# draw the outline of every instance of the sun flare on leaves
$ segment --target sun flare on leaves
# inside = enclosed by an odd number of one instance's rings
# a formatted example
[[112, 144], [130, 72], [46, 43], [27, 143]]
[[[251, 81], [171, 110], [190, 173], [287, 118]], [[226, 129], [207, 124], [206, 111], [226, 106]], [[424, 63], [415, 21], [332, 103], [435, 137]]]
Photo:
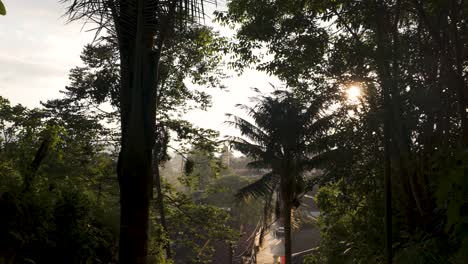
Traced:
[[354, 104], [359, 103], [359, 101], [362, 95], [362, 89], [360, 86], [354, 85], [350, 85], [346, 90], [347, 101], [350, 103]]

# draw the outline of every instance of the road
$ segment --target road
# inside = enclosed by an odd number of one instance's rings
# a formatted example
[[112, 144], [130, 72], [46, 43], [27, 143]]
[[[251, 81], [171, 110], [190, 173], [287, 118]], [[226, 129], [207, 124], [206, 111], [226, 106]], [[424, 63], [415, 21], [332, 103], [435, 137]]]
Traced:
[[[284, 243], [282, 239], [276, 239], [273, 234], [274, 230], [276, 230], [276, 226], [272, 226], [269, 232], [265, 235], [264, 240], [263, 247], [261, 247], [257, 255], [257, 263], [260, 264], [277, 264], [275, 263], [274, 262], [274, 256], [279, 256], [284, 255]], [[279, 262], [279, 257], [278, 260]]]

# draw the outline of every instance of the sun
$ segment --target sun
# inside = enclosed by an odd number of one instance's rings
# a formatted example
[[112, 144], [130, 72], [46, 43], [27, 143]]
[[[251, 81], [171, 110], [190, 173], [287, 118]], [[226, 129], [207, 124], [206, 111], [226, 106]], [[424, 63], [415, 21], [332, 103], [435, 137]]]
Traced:
[[351, 85], [353, 86], [349, 86], [346, 90], [347, 98], [348, 101], [352, 103], [356, 103], [360, 101], [359, 100], [362, 94], [362, 90], [360, 86], [355, 85]]

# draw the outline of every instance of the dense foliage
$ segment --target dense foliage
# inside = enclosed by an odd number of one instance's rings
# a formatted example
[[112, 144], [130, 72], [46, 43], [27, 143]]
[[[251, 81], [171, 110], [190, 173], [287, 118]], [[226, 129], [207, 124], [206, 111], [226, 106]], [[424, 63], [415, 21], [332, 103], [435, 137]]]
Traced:
[[[466, 161], [466, 73], [468, 42], [466, 24], [468, 5], [463, 1], [263, 1], [236, 0], [230, 2], [228, 12], [217, 14], [221, 22], [238, 24], [236, 40], [231, 46], [238, 58], [232, 65], [238, 67], [252, 63], [259, 69], [276, 75], [298, 93], [309, 89], [318, 99], [339, 105], [329, 109], [336, 112], [338, 118], [333, 124], [334, 144], [346, 155], [333, 160], [320, 179], [320, 189], [317, 200], [322, 212], [320, 223], [322, 231], [322, 244], [318, 251], [317, 261], [328, 263], [384, 263], [384, 209], [391, 210], [392, 231], [391, 235], [394, 260], [398, 263], [465, 263], [467, 258], [466, 208], [467, 202], [464, 165]], [[387, 175], [391, 176], [392, 205], [384, 204], [384, 163], [389, 165]], [[352, 86], [360, 86], [363, 94], [356, 103], [347, 100], [345, 90]]]
[[[112, 148], [104, 148], [106, 129], [91, 120], [79, 119], [80, 115], [73, 116], [68, 122], [64, 116], [50, 118], [50, 112], [38, 109], [28, 109], [20, 105], [11, 106], [7, 99], [1, 98], [0, 112], [2, 121], [1, 132], [2, 136], [0, 156], [0, 207], [2, 211], [0, 234], [0, 260], [10, 263], [117, 263], [119, 206], [117, 182], [115, 171], [116, 158]], [[167, 232], [161, 229], [159, 217], [155, 205], [151, 219], [151, 238], [149, 248], [149, 260], [160, 264], [165, 260], [162, 246], [169, 240], [174, 250], [176, 263], [202, 263], [209, 262], [214, 252], [212, 243], [218, 241], [236, 241], [236, 225], [231, 225], [231, 214], [224, 209], [222, 204], [199, 203], [192, 199], [190, 194], [182, 190], [178, 191], [166, 183], [163, 189], [166, 198], [165, 209], [167, 213], [168, 228]], [[42, 151], [45, 139], [51, 140], [45, 153]], [[38, 153], [44, 153], [40, 163], [34, 166]], [[182, 173], [172, 172], [171, 177], [185, 177]], [[243, 187], [242, 183], [236, 183], [235, 188]], [[27, 177], [31, 177], [30, 184], [26, 185]], [[226, 201], [231, 207], [235, 203]]]
[[[239, 261], [245, 255], [254, 260], [256, 231], [261, 242], [272, 220], [283, 217], [286, 230], [287, 264], [291, 263], [291, 221], [305, 194], [317, 187], [315, 199], [320, 209], [317, 225], [321, 232], [321, 243], [305, 261], [309, 263], [468, 263], [468, 2], [461, 0], [333, 0], [232, 0], [227, 3], [227, 12], [216, 12], [217, 21], [236, 30], [229, 40], [197, 22], [204, 14], [200, 1], [108, 1], [72, 0], [68, 10], [71, 19], [87, 18], [106, 31], [96, 43], [85, 47], [82, 56], [83, 65], [72, 69], [62, 98], [44, 102], [42, 108], [29, 109], [0, 98], [0, 263], [210, 263], [224, 246], [230, 262]], [[229, 55], [228, 66], [241, 72], [249, 66], [277, 77], [285, 86], [269, 95], [258, 95], [255, 106], [242, 105], [249, 118], [231, 116], [228, 122], [240, 130], [242, 137], [229, 138], [228, 143], [247, 157], [234, 157], [226, 146], [221, 152], [216, 131], [199, 128], [181, 117], [193, 108], [208, 110], [212, 99], [204, 88], [223, 87], [223, 53]], [[6, 13], [0, 0], [0, 16]], [[236, 258], [233, 254], [239, 247], [242, 252]]]

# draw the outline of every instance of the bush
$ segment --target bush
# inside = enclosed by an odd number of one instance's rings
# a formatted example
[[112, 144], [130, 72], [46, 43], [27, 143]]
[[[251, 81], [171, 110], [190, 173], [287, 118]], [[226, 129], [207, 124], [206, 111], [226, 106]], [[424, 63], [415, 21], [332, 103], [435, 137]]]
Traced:
[[4, 192], [0, 198], [0, 210], [3, 215], [0, 219], [0, 260], [17, 263], [116, 263], [116, 249], [118, 238], [118, 233], [111, 223], [106, 222], [100, 217], [103, 213], [104, 208], [93, 203], [78, 190], [57, 189], [53, 190], [37, 190], [24, 193], [16, 190]]

